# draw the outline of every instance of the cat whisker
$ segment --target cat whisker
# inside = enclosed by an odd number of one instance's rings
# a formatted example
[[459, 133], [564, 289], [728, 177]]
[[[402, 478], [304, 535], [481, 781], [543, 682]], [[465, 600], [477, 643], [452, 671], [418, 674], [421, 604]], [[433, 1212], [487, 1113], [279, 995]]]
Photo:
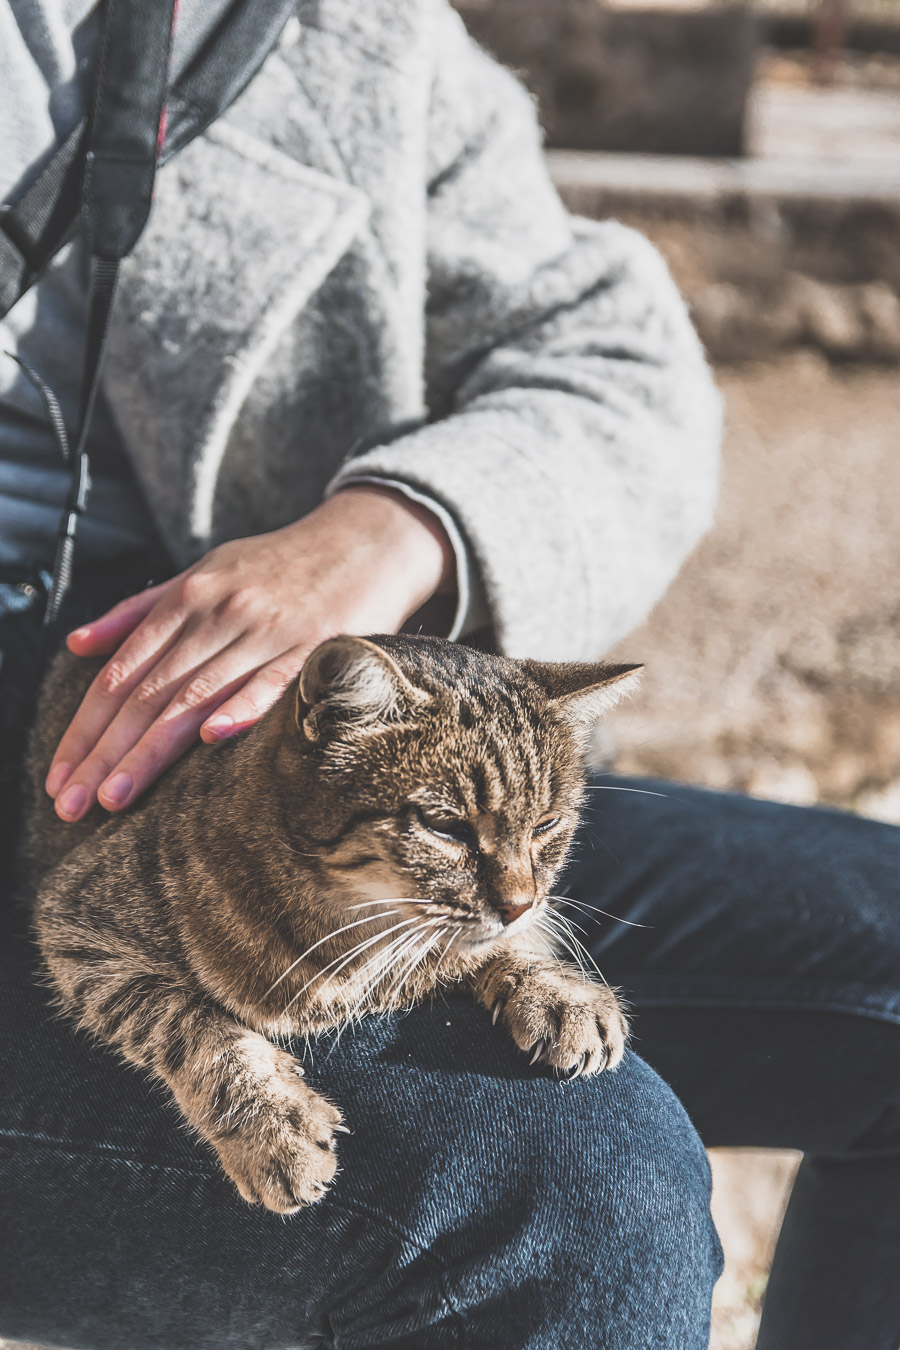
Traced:
[[649, 795], [657, 797], [667, 798], [669, 794], [648, 790], [622, 787], [611, 785], [585, 784], [585, 791], [597, 791], [602, 790], [633, 793], [641, 795]]
[[346, 906], [347, 910], [357, 910], [366, 907], [389, 904], [405, 903], [410, 904], [429, 905], [434, 903], [425, 899], [414, 897], [395, 897], [386, 899], [375, 899]]
[[425, 939], [420, 945], [418, 950], [414, 951], [412, 959], [404, 965], [398, 977], [388, 992], [386, 999], [388, 1004], [419, 963], [428, 953], [447, 930], [447, 925], [429, 939]]
[[357, 1021], [362, 1018], [369, 998], [377, 986], [382, 974], [391, 963], [394, 956], [408, 940], [409, 936], [408, 932], [392, 940], [386, 949], [377, 952], [368, 958], [357, 973], [365, 981], [361, 990], [352, 1004], [345, 1002], [345, 1016], [347, 1021]]
[[[581, 973], [583, 981], [587, 981], [587, 972], [581, 959], [576, 949], [568, 942], [566, 937], [551, 925], [543, 930], [547, 932], [558, 942], [562, 945], [572, 958]], [[550, 919], [550, 912], [547, 912], [545, 918]]]
[[345, 1014], [342, 1025], [338, 1026], [335, 1038], [329, 1051], [329, 1056], [337, 1046], [346, 1026], [360, 1018], [366, 1000], [377, 984], [385, 968], [383, 963], [386, 956], [390, 965], [398, 952], [408, 950], [410, 943], [415, 944], [418, 940], [419, 932], [426, 926], [427, 921], [418, 920], [411, 932], [407, 932], [392, 940], [386, 952], [378, 952], [363, 965], [363, 973], [372, 962], [383, 961], [374, 978], [366, 982], [361, 993], [354, 1002], [352, 1007], [345, 1001]]
[[[538, 930], [555, 941], [556, 935], [555, 931], [550, 925], [546, 926], [542, 923], [541, 915], [534, 920], [534, 925]], [[559, 969], [561, 974], [565, 974], [563, 963], [551, 944], [548, 953]]]
[[328, 978], [325, 985], [321, 986], [319, 992], [351, 961], [361, 952], [391, 933], [420, 921], [415, 919], [405, 919], [355, 946], [347, 953], [343, 953], [314, 974], [290, 999], [283, 1010], [285, 1014], [296, 1000], [314, 983], [334, 967], [338, 967]]
[[365, 970], [370, 963], [376, 967], [353, 1008], [361, 1007], [385, 977], [389, 977], [401, 962], [405, 961], [412, 949], [418, 945], [421, 935], [426, 928], [433, 926], [434, 920], [418, 920], [415, 927], [394, 941], [386, 951], [377, 953], [373, 962], [367, 962]]
[[437, 979], [440, 969], [446, 958], [454, 942], [462, 931], [462, 927], [455, 929], [445, 947], [444, 951], [439, 960], [434, 973], [436, 979]]
[[[586, 957], [589, 965], [606, 987], [610, 988], [609, 984], [591, 953], [580, 941], [573, 930], [570, 921], [555, 911], [547, 911], [548, 917], [552, 915], [553, 919], [565, 928], [568, 937], [574, 945], [576, 949]], [[580, 957], [576, 955], [576, 959], [580, 967], [584, 970]]]
[[427, 925], [427, 921], [418, 920], [414, 929], [394, 938], [387, 948], [368, 958], [358, 973], [363, 977], [370, 968], [374, 968], [373, 973], [366, 981], [362, 992], [355, 1002], [349, 1015], [355, 1018], [386, 972], [417, 939], [419, 934]]
[[589, 972], [582, 958], [582, 953], [588, 956], [590, 963], [594, 965], [593, 960], [576, 935], [570, 922], [556, 912], [548, 911], [547, 917], [558, 941], [562, 944], [576, 962], [583, 974], [588, 974]]
[[655, 926], [624, 919], [609, 912], [598, 906], [574, 899], [570, 896], [549, 894], [547, 899], [574, 906], [585, 911], [591, 911], [625, 925], [649, 930]]
[[[411, 949], [418, 945], [420, 936], [424, 929], [432, 925], [432, 921], [421, 921], [409, 932], [394, 940], [386, 951], [377, 953], [365, 963], [363, 973], [371, 965], [376, 965], [377, 969], [367, 981], [362, 991], [347, 1014], [347, 1021], [357, 1021], [363, 1014], [367, 1000], [387, 973], [400, 962], [406, 959]], [[339, 1029], [337, 1039], [340, 1039], [341, 1029]]]
[[[354, 948], [328, 977], [316, 993], [320, 994], [344, 968], [363, 950], [372, 945], [379, 939], [400, 928], [411, 924], [415, 925], [410, 934], [403, 935], [415, 940], [418, 930], [433, 924], [435, 920], [423, 920], [418, 918], [405, 920], [389, 928], [385, 933], [379, 934]], [[337, 962], [332, 962], [309, 981], [307, 985], [293, 997], [297, 998], [306, 988]]]
[[589, 936], [587, 930], [578, 922], [566, 916], [559, 916], [562, 917], [566, 917], [566, 922], [572, 927], [577, 929], [586, 936]]
[[291, 971], [314, 951], [326, 942], [342, 933], [366, 923], [374, 922], [377, 917], [391, 917], [388, 915], [372, 916], [360, 919], [335, 930], [320, 939], [296, 958], [265, 992], [263, 997], [267, 997], [287, 976]]

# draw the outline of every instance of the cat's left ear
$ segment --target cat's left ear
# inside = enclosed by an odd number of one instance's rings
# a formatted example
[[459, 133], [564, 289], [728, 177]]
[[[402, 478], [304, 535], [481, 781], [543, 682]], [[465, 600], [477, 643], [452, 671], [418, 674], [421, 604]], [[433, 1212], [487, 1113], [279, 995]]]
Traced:
[[398, 721], [429, 700], [429, 695], [414, 686], [389, 654], [369, 640], [350, 636], [340, 636], [323, 641], [308, 657], [301, 671], [297, 692], [296, 721], [309, 740], [319, 740], [329, 726], [345, 725], [368, 729], [382, 723]]
[[617, 665], [605, 663], [548, 663], [526, 660], [521, 663], [531, 677], [545, 690], [554, 708], [579, 736], [586, 739], [596, 724], [605, 713], [637, 689], [643, 668], [641, 664]]

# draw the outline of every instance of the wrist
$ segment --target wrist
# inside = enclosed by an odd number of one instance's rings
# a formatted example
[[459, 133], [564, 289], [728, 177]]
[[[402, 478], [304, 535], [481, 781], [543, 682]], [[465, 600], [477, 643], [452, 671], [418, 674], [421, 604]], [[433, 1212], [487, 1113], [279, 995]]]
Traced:
[[402, 491], [390, 486], [365, 482], [343, 486], [316, 510], [330, 517], [331, 521], [357, 540], [364, 551], [378, 557], [377, 569], [385, 581], [404, 596], [405, 619], [438, 594], [452, 602], [456, 592], [456, 555], [451, 541], [440, 519], [424, 505], [410, 499]]

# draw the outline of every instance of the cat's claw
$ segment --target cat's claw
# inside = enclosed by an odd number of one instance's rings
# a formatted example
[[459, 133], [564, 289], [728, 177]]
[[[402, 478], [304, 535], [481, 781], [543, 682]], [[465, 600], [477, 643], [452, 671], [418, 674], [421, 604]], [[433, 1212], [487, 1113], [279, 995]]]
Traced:
[[[590, 1061], [590, 1051], [585, 1051], [575, 1064], [567, 1070], [558, 1070], [558, 1076], [567, 1081], [571, 1081], [581, 1076]], [[600, 1072], [605, 1068], [608, 1055], [604, 1047], [598, 1054], [595, 1072]]]
[[[607, 987], [545, 973], [527, 972], [514, 988], [490, 991], [492, 1019], [507, 1028], [521, 1051], [528, 1055], [530, 1065], [543, 1064], [555, 1072], [558, 1079], [568, 1081], [614, 1069], [621, 1060], [626, 1046], [628, 1031], [627, 1021], [614, 992]], [[513, 981], [508, 978], [502, 982], [509, 986]]]

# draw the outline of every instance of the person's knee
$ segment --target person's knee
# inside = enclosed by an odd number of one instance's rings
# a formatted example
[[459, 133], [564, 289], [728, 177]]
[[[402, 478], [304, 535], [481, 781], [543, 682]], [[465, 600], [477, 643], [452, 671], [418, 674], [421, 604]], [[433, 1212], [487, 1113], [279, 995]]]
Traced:
[[513, 1046], [495, 1034], [482, 1013], [454, 999], [445, 1008], [421, 1009], [388, 1030], [377, 1054], [379, 1080], [358, 1083], [358, 1101], [343, 1101], [354, 1132], [334, 1194], [335, 1201], [384, 1219], [441, 1270], [446, 1297], [458, 1316], [495, 1337], [494, 1344], [527, 1347], [553, 1343], [539, 1337], [564, 1327], [569, 1347], [672, 1345], [687, 1350], [704, 1345], [712, 1287], [721, 1269], [721, 1253], [709, 1213], [710, 1174], [704, 1150], [679, 1101], [651, 1069], [631, 1053], [614, 1073], [564, 1084], [531, 1068]]
[[641, 1327], [651, 1344], [689, 1346], [703, 1344], [713, 1285], [721, 1272], [722, 1252], [710, 1214], [710, 1173], [705, 1151], [679, 1100], [639, 1057], [630, 1054], [616, 1073], [582, 1084], [577, 1094], [560, 1090], [555, 1120], [546, 1122], [544, 1137], [537, 1145], [543, 1157], [529, 1159], [537, 1182], [531, 1228], [559, 1288], [570, 1302], [576, 1298], [603, 1323], [610, 1344], [639, 1344]]

